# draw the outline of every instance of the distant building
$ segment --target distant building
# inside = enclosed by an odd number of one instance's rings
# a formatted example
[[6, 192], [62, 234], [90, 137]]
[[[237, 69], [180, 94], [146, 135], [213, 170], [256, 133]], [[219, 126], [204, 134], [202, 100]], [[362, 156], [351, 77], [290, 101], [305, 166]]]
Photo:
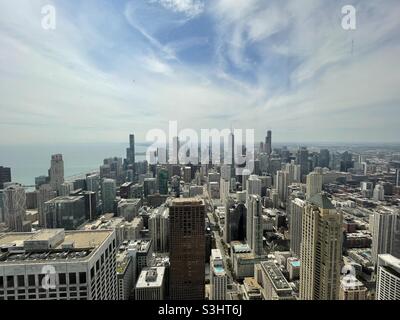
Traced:
[[24, 188], [18, 185], [12, 185], [3, 190], [3, 201], [4, 219], [7, 226], [13, 231], [20, 232], [24, 231], [24, 223], [26, 212], [26, 197]]
[[135, 292], [135, 296], [136, 300], [164, 300], [165, 296], [165, 271], [166, 271], [165, 267], [152, 267], [143, 269], [139, 276], [138, 280], [136, 284]]
[[56, 197], [57, 197], [57, 192], [53, 190], [51, 186], [48, 184], [43, 184], [39, 186], [38, 195], [37, 206], [38, 204], [39, 225], [42, 227], [46, 227], [47, 223], [46, 221], [45, 208], [45, 203], [50, 200]]
[[307, 175], [306, 182], [306, 199], [308, 200], [316, 194], [320, 193], [322, 190], [322, 175], [319, 173], [315, 172], [311, 172], [311, 173]]
[[221, 253], [219, 249], [212, 249], [210, 260], [210, 283], [211, 289], [210, 300], [226, 300], [227, 288], [227, 276], [224, 268], [224, 264], [223, 259]]
[[7, 168], [7, 167], [0, 166], [0, 189], [3, 189], [5, 181], [6, 182], [11, 182], [11, 168]]
[[110, 213], [115, 211], [114, 208], [114, 204], [116, 196], [116, 181], [113, 179], [104, 179], [102, 183], [102, 199], [103, 213]]
[[59, 193], [60, 193], [61, 189], [61, 185], [64, 181], [64, 165], [63, 158], [61, 154], [56, 154], [51, 156], [51, 166], [49, 170], [49, 174], [50, 184], [51, 188]]
[[62, 228], [68, 230], [74, 230], [84, 223], [86, 219], [85, 204], [85, 200], [83, 196], [66, 196], [55, 198], [45, 203], [44, 208], [44, 213], [46, 217], [46, 228]]

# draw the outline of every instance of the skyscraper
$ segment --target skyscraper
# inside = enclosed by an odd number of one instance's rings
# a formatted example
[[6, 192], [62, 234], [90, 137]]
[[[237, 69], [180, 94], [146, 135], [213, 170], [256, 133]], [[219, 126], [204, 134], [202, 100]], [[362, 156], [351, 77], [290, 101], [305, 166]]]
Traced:
[[0, 189], [3, 189], [5, 181], [6, 182], [11, 182], [11, 169], [6, 167], [0, 166]]
[[248, 197], [247, 212], [246, 237], [247, 242], [253, 253], [257, 256], [262, 256], [264, 251], [263, 248], [263, 236], [262, 213], [262, 203], [260, 195], [251, 195]]
[[210, 260], [210, 288], [211, 286], [210, 295], [210, 300], [226, 300], [227, 286], [227, 276], [224, 267], [223, 259], [221, 253], [219, 249], [212, 249]]
[[134, 134], [130, 134], [129, 137], [129, 146], [126, 150], [127, 163], [129, 165], [127, 166], [132, 165], [132, 167], [135, 163], [135, 138]]
[[111, 179], [104, 179], [102, 183], [102, 191], [101, 189], [102, 195], [102, 199], [103, 213], [109, 213], [114, 212], [114, 203], [116, 196], [116, 184], [115, 180]]
[[178, 198], [168, 201], [170, 222], [169, 224], [170, 244], [170, 298], [176, 300], [198, 300], [204, 299], [205, 271], [205, 205], [203, 200], [194, 198]]
[[12, 231], [20, 232], [24, 231], [23, 228], [23, 223], [25, 219], [26, 209], [26, 199], [25, 190], [21, 186], [13, 185], [6, 188], [3, 193], [3, 197], [4, 205], [3, 203], [4, 211], [4, 216], [6, 224]]
[[340, 271], [342, 252], [342, 214], [337, 212], [335, 208], [325, 194], [315, 194], [307, 203], [302, 221], [301, 263], [300, 274], [300, 300], [337, 300], [339, 296]]
[[50, 186], [51, 186], [53, 190], [57, 191], [57, 193], [60, 193], [61, 184], [64, 182], [64, 165], [63, 158], [61, 154], [56, 154], [51, 156], [51, 166], [49, 170]]
[[302, 220], [305, 210], [305, 201], [298, 198], [294, 198], [290, 203], [290, 220], [289, 224], [290, 244], [290, 249], [291, 253], [297, 257], [300, 257], [300, 253], [302, 234]]
[[272, 151], [272, 132], [269, 130], [268, 129], [265, 143], [265, 149], [267, 150], [265, 150], [268, 155], [271, 155]]
[[247, 181], [247, 186], [246, 188], [248, 195], [257, 195], [261, 196], [261, 181], [257, 175], [250, 175], [250, 176]]
[[400, 259], [397, 258], [389, 254], [383, 254], [378, 256], [377, 276], [376, 289], [376, 300], [400, 300]]
[[158, 177], [158, 185], [159, 193], [164, 195], [168, 194], [168, 170], [164, 168], [160, 168], [158, 171], [157, 175]]
[[400, 214], [396, 211], [380, 209], [375, 211], [372, 218], [373, 237], [372, 246], [372, 260], [376, 263], [378, 260], [378, 255], [383, 254], [390, 254], [400, 259]]
[[276, 174], [276, 179], [275, 183], [277, 194], [278, 192], [279, 199], [281, 203], [285, 204], [287, 199], [287, 194], [289, 183], [289, 174], [287, 171], [283, 171], [279, 170]]
[[311, 172], [311, 173], [307, 175], [306, 182], [306, 198], [307, 200], [314, 196], [316, 194], [320, 193], [322, 190], [322, 175], [319, 173], [315, 172]]
[[37, 199], [38, 205], [39, 224], [41, 227], [45, 227], [47, 225], [46, 221], [45, 208], [44, 210], [45, 204], [45, 202], [49, 201], [57, 196], [57, 192], [53, 190], [51, 186], [48, 184], [43, 184], [39, 187], [38, 196], [38, 201]]
[[328, 149], [322, 149], [320, 150], [319, 159], [319, 166], [323, 168], [329, 168], [330, 160], [330, 153]]
[[300, 165], [300, 176], [302, 181], [304, 181], [304, 176], [308, 174], [309, 172], [309, 167], [308, 158], [309, 154], [307, 149], [306, 147], [302, 147], [298, 150], [296, 160], [296, 164]]

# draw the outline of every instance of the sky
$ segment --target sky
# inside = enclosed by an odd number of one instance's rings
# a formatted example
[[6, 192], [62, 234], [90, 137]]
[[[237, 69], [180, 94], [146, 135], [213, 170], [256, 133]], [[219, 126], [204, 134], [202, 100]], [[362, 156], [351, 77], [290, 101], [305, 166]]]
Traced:
[[[147, 132], [153, 128], [167, 131], [169, 121], [178, 121], [179, 129], [235, 128], [254, 129], [258, 140], [262, 140], [268, 129], [273, 131], [274, 142], [400, 142], [400, 0], [329, 1], [317, 0], [99, 0], [1, 0], [0, 5], [0, 145], [83, 143], [106, 143], [128, 141], [128, 133], [135, 132], [136, 141], [144, 142]], [[344, 30], [342, 26], [343, 5], [352, 5], [356, 10], [356, 30]], [[56, 10], [55, 30], [42, 28], [42, 7], [51, 4]]]

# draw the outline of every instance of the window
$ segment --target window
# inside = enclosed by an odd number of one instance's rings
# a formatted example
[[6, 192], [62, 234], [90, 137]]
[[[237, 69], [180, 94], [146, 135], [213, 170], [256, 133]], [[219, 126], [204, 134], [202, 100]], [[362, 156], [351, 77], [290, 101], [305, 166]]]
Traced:
[[59, 276], [59, 284], [61, 285], [65, 285], [66, 283], [66, 274], [64, 273], [60, 273]]
[[79, 275], [79, 283], [84, 284], [82, 283], [86, 283], [86, 273], [84, 272], [80, 272]]
[[25, 285], [25, 279], [24, 275], [18, 275], [17, 278], [18, 287], [24, 287]]
[[31, 286], [36, 286], [35, 279], [35, 275], [28, 275], [28, 285]]
[[3, 276], [0, 276], [0, 288], [4, 288], [4, 283]]
[[76, 273], [69, 273], [69, 284], [76, 284], [77, 280], [76, 275]]
[[38, 277], [38, 282], [39, 286], [42, 286], [43, 280], [45, 276], [45, 274], [39, 274]]
[[14, 286], [14, 276], [7, 276], [7, 288], [13, 288]]

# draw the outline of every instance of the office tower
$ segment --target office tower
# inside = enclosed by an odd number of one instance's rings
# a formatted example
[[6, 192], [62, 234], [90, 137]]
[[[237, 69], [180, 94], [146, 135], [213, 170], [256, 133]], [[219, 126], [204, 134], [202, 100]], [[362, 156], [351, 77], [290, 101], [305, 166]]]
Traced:
[[[116, 252], [117, 248], [115, 238], [115, 232], [110, 230], [82, 231], [65, 231], [61, 229], [44, 229], [34, 233], [8, 233], [0, 237], [0, 245], [7, 254], [0, 262], [0, 269], [4, 275], [4, 290], [0, 290], [0, 300], [105, 300], [117, 298], [117, 286], [115, 266]], [[19, 245], [25, 254], [12, 250]]]
[[230, 172], [231, 172], [230, 176], [233, 177], [234, 177], [236, 173], [235, 170], [236, 157], [235, 152], [235, 139], [233, 131], [232, 130], [229, 136], [229, 146], [228, 150], [230, 154], [230, 164], [228, 161]]
[[116, 257], [116, 268], [117, 280], [118, 300], [128, 300], [133, 298], [134, 292], [134, 288], [136, 279], [135, 277], [134, 262], [125, 246], [123, 250], [118, 250]]
[[269, 129], [269, 131], [267, 131], [267, 134], [265, 142], [265, 152], [268, 154], [266, 155], [271, 155], [272, 151], [272, 133]]
[[164, 300], [165, 296], [166, 267], [152, 267], [143, 269], [138, 278], [135, 288], [135, 300]]
[[250, 175], [250, 176], [247, 181], [247, 185], [246, 190], [249, 196], [250, 195], [257, 195], [261, 196], [261, 181], [257, 175]]
[[265, 300], [295, 300], [291, 286], [285, 278], [281, 271], [273, 261], [266, 261], [260, 263], [261, 267], [261, 281]]
[[102, 191], [102, 199], [103, 213], [109, 213], [114, 212], [114, 203], [116, 196], [116, 184], [115, 180], [111, 179], [104, 179], [102, 183], [102, 187], [101, 193]]
[[297, 151], [296, 164], [300, 165], [300, 175], [302, 182], [304, 178], [309, 172], [309, 166], [308, 159], [309, 155], [308, 151], [306, 147], [302, 147]]
[[352, 159], [352, 154], [347, 151], [341, 155], [340, 167], [340, 171], [343, 172], [347, 172], [348, 170], [349, 169], [354, 167], [354, 163]]
[[305, 205], [306, 205], [305, 201], [298, 198], [294, 198], [290, 203], [290, 218], [289, 223], [290, 245], [290, 249], [291, 253], [297, 257], [300, 257], [300, 253], [302, 234], [302, 218], [304, 214], [305, 210]]
[[60, 196], [69, 196], [71, 192], [77, 189], [78, 188], [74, 188], [74, 184], [70, 182], [65, 182], [60, 185]]
[[61, 185], [64, 181], [64, 165], [63, 158], [61, 154], [55, 154], [57, 155], [52, 155], [51, 160], [51, 166], [49, 170], [49, 174], [50, 184], [53, 190], [57, 191], [59, 194]]
[[330, 153], [328, 149], [321, 149], [319, 155], [319, 166], [323, 168], [329, 168], [330, 164]]
[[248, 244], [251, 249], [253, 254], [257, 256], [260, 256], [264, 254], [263, 245], [263, 235], [262, 212], [262, 204], [261, 197], [257, 195], [251, 195], [248, 197], [247, 214], [246, 235], [246, 239]]
[[367, 296], [368, 290], [361, 281], [359, 281], [354, 275], [350, 275], [350, 274], [343, 277], [340, 283], [339, 300], [367, 300]]
[[168, 170], [164, 168], [162, 168], [158, 170], [158, 183], [159, 193], [163, 195], [169, 194], [168, 193], [168, 178], [169, 178], [168, 174]]
[[100, 184], [100, 176], [97, 174], [91, 174], [86, 177], [86, 181], [87, 191], [95, 192], [98, 196]]
[[320, 193], [322, 190], [322, 175], [319, 173], [315, 172], [311, 172], [311, 173], [307, 175], [306, 182], [306, 198], [307, 200], [314, 196], [316, 194]]
[[46, 223], [45, 228], [60, 228], [68, 230], [74, 230], [76, 229], [85, 222], [85, 200], [83, 196], [61, 196], [48, 201], [44, 205], [44, 211], [46, 218]]
[[227, 276], [224, 268], [224, 264], [223, 260], [222, 255], [219, 249], [212, 249], [210, 260], [210, 300], [226, 300], [227, 288]]
[[374, 189], [373, 194], [373, 200], [378, 201], [384, 201], [385, 199], [385, 193], [383, 185], [379, 184], [377, 184]]
[[301, 182], [300, 173], [300, 166], [295, 164], [294, 160], [292, 160], [291, 163], [289, 163], [285, 165], [285, 169], [284, 171], [288, 172], [288, 185], [295, 183]]
[[169, 147], [169, 155], [168, 153], [169, 159], [169, 164], [179, 164], [179, 148], [180, 150], [179, 142], [179, 138], [177, 137], [173, 137], [172, 140], [172, 146], [170, 142]]
[[300, 276], [300, 300], [337, 300], [339, 296], [340, 271], [342, 252], [342, 214], [337, 212], [335, 208], [325, 194], [315, 194], [306, 204], [305, 211], [302, 221], [301, 263]]
[[190, 183], [192, 179], [191, 176], [191, 167], [189, 166], [185, 166], [183, 169], [183, 179], [185, 183]]
[[51, 186], [48, 184], [43, 184], [39, 187], [38, 194], [38, 206], [39, 224], [42, 228], [46, 226], [46, 218], [44, 210], [44, 206], [45, 202], [49, 201], [57, 196], [57, 192], [53, 190]]
[[176, 300], [200, 300], [204, 299], [205, 289], [204, 285], [205, 283], [205, 205], [203, 200], [192, 198], [177, 198], [169, 201], [169, 212], [170, 222], [169, 226], [170, 244], [170, 298]]
[[20, 186], [16, 185], [12, 185], [3, 190], [3, 195], [4, 219], [8, 227], [13, 231], [20, 232], [24, 231], [23, 228], [26, 212], [26, 199], [25, 190]]
[[169, 236], [168, 232], [169, 228], [169, 211], [167, 207], [161, 206], [153, 211], [149, 218], [149, 231], [153, 244], [153, 248], [154, 252], [158, 252], [162, 253], [164, 252], [168, 252], [169, 248], [168, 240]]
[[7, 168], [7, 167], [0, 166], [0, 189], [3, 189], [4, 187], [4, 183], [7, 182], [11, 182], [11, 168]]
[[280, 202], [285, 205], [287, 198], [287, 194], [289, 183], [289, 174], [287, 171], [283, 171], [279, 170], [276, 174], [276, 179], [275, 184], [276, 190], [278, 194]]
[[376, 293], [376, 300], [400, 300], [400, 259], [393, 256], [389, 254], [383, 254], [378, 256], [377, 272]]
[[154, 178], [145, 178], [143, 183], [144, 189], [144, 196], [146, 197], [150, 195], [155, 194], [157, 190], [156, 187], [156, 179]]
[[226, 210], [224, 230], [224, 239], [225, 243], [229, 243], [232, 241], [241, 241], [245, 240], [246, 236], [246, 216], [247, 212], [245, 204], [245, 199], [241, 202], [240, 200], [236, 201], [232, 198], [228, 197], [226, 201]]
[[375, 211], [372, 217], [372, 223], [373, 233], [372, 246], [372, 260], [376, 263], [378, 259], [378, 255], [383, 254], [390, 254], [396, 257], [396, 258], [400, 258], [400, 213], [394, 210], [378, 209], [380, 210]]
[[126, 158], [128, 166], [131, 165], [132, 167], [135, 163], [135, 138], [134, 134], [130, 134], [129, 137], [129, 148], [126, 149]]
[[224, 203], [229, 195], [230, 187], [230, 181], [225, 179], [221, 177], [220, 184], [220, 198], [222, 203]]

